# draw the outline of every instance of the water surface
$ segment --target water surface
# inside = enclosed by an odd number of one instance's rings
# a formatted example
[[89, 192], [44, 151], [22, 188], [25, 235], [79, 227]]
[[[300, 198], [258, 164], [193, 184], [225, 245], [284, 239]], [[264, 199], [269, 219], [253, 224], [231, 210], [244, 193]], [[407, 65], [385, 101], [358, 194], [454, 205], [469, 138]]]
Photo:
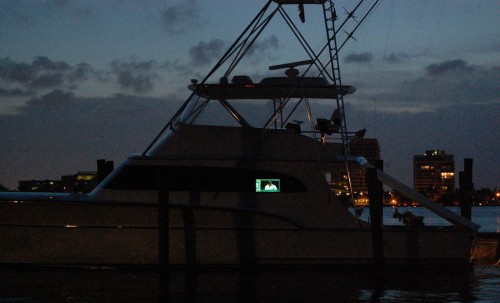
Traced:
[[[404, 268], [389, 268], [377, 270], [368, 268], [329, 268], [273, 269], [245, 272], [226, 270], [208, 270], [196, 272], [188, 272], [180, 270], [169, 272], [169, 283], [161, 284], [158, 272], [153, 269], [135, 270], [102, 269], [48, 268], [0, 269], [0, 303], [9, 302], [87, 302], [241, 302], [392, 302], [396, 303], [417, 302], [463, 302], [488, 303], [499, 302], [500, 294], [500, 268], [492, 265], [475, 265], [474, 267], [457, 269], [443, 268], [420, 269]], [[472, 211], [472, 220], [482, 226], [480, 232], [500, 232], [500, 207], [475, 207]], [[423, 208], [412, 208], [399, 208], [399, 212], [410, 211], [416, 215], [423, 215], [425, 225], [448, 225], [449, 223]], [[393, 208], [386, 207], [384, 211], [384, 224], [397, 225], [403, 224], [392, 217]], [[368, 220], [369, 209], [365, 209], [361, 218]], [[453, 211], [459, 212], [459, 208], [452, 208]]]

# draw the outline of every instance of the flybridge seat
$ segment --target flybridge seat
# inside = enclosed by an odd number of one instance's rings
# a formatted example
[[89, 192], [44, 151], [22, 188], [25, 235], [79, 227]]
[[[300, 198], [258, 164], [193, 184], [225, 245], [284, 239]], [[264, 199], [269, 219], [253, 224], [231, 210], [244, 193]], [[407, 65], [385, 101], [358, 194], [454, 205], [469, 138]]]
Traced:
[[226, 78], [221, 79], [220, 84], [200, 84], [194, 83], [189, 85], [189, 89], [195, 92], [198, 96], [210, 99], [269, 99], [292, 98], [308, 98], [331, 99], [336, 99], [338, 93], [342, 95], [350, 94], [354, 93], [356, 89], [351, 86], [341, 86], [339, 91], [336, 86], [329, 83], [325, 78], [317, 77], [274, 77], [264, 78], [261, 82], [256, 84], [247, 76], [235, 76], [229, 84]]

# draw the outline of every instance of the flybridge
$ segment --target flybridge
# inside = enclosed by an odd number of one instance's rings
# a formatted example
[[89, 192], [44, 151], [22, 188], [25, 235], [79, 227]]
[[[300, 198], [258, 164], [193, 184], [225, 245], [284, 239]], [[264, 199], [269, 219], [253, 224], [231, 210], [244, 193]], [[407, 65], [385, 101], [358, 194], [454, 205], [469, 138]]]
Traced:
[[[269, 0], [204, 78], [199, 80], [193, 79], [188, 87], [193, 92], [179, 109], [144, 153], [148, 151], [164, 133], [178, 123], [195, 123], [209, 103], [220, 104], [241, 126], [249, 126], [267, 128], [273, 125], [283, 127], [292, 121], [292, 117], [299, 105], [305, 106], [308, 113], [303, 119], [314, 119], [309, 110], [308, 99], [330, 100], [332, 107], [331, 112], [340, 115], [341, 126], [336, 134], [342, 137], [342, 142], [347, 144], [347, 130], [344, 111], [343, 96], [354, 93], [356, 89], [349, 85], [343, 85], [341, 81], [337, 54], [336, 33], [340, 31], [343, 25], [335, 30], [334, 23], [337, 17], [332, 0]], [[269, 70], [286, 69], [285, 75], [270, 77], [255, 81], [244, 74], [234, 74], [235, 69], [251, 48], [254, 43], [273, 20], [281, 16], [303, 50], [306, 60], [270, 66]], [[319, 6], [325, 17], [325, 25], [327, 40], [326, 45], [318, 51], [313, 50], [291, 18], [284, 7], [291, 5], [299, 5], [299, 17], [304, 23], [303, 16], [304, 6], [309, 5]], [[233, 105], [231, 100], [268, 100], [273, 102], [274, 107], [264, 125], [254, 125], [253, 121], [246, 121], [243, 117], [244, 113], [239, 113]], [[223, 74], [218, 80], [213, 80], [215, 72]], [[311, 131], [315, 132], [314, 126], [315, 122], [311, 121], [307, 124], [312, 125]], [[331, 117], [322, 117], [333, 122], [333, 113]], [[303, 66], [303, 70], [299, 73], [298, 66]], [[349, 14], [352, 15], [357, 9], [359, 5]], [[350, 37], [354, 31], [349, 32]]]
[[211, 99], [261, 99], [298, 98], [307, 98], [334, 99], [338, 93], [344, 95], [354, 93], [356, 89], [351, 86], [343, 86], [338, 89], [323, 78], [312, 77], [296, 78], [275, 77], [263, 79], [260, 83], [254, 83], [249, 79], [249, 83], [241, 84], [238, 78], [233, 78], [232, 83], [220, 84], [193, 84], [189, 86], [189, 89], [195, 92], [198, 96]]
[[[208, 99], [264, 99], [301, 98], [336, 99], [338, 94], [344, 95], [354, 93], [356, 89], [351, 86], [337, 86], [328, 82], [324, 77], [298, 77], [299, 71], [294, 67], [303, 62], [297, 62], [288, 64], [280, 65], [288, 68], [285, 73], [288, 77], [271, 77], [262, 79], [259, 83], [255, 83], [247, 76], [234, 76], [230, 84], [227, 78], [223, 77], [219, 84], [201, 84], [193, 83], [188, 87], [199, 96]], [[271, 66], [270, 70], [277, 69], [277, 66]], [[310, 65], [310, 61], [303, 61]]]
[[[338, 17], [332, 0], [269, 0], [202, 80], [193, 79], [188, 87], [192, 93], [142, 154], [145, 155], [166, 135], [178, 125], [187, 124], [203, 124], [204, 110], [217, 104], [228, 112], [233, 121], [222, 121], [222, 125], [236, 121], [242, 127], [275, 128], [288, 128], [288, 126], [300, 129], [300, 124], [307, 121], [304, 125], [308, 130], [304, 132], [321, 138], [321, 142], [325, 143], [327, 134], [332, 139], [340, 139], [344, 148], [344, 153], [347, 158], [348, 142], [354, 137], [353, 133], [347, 131], [343, 97], [357, 91], [353, 86], [343, 84], [340, 75], [338, 52], [378, 2], [378, 0], [367, 6], [362, 5], [362, 0], [350, 11], [339, 27], [334, 26]], [[270, 71], [284, 69], [284, 75], [268, 77], [256, 82], [244, 73], [238, 74], [234, 72], [236, 68], [271, 22], [279, 16], [295, 37], [307, 60], [269, 66]], [[296, 18], [290, 17], [285, 7], [298, 4], [300, 21], [305, 22], [304, 5], [319, 6], [324, 18], [324, 24], [326, 35], [326, 43], [319, 51], [312, 48], [295, 23]], [[268, 111], [259, 113], [259, 121], [242, 111], [249, 109], [236, 106], [235, 100], [268, 100], [272, 106]], [[309, 99], [329, 102], [332, 111], [325, 117], [316, 117], [312, 114]], [[355, 28], [346, 31], [347, 21], [353, 19], [354, 14], [362, 9], [367, 10], [363, 17], [355, 23]], [[346, 40], [337, 46], [337, 33], [347, 32]], [[217, 72], [219, 76], [218, 80], [213, 79]], [[327, 131], [334, 128], [335, 132], [325, 131], [325, 123]]]
[[351, 86], [338, 86], [331, 84], [323, 77], [309, 77], [304, 75], [299, 76], [300, 72], [296, 67], [304, 65], [310, 65], [314, 64], [314, 59], [289, 63], [269, 66], [269, 70], [286, 69], [285, 73], [286, 77], [273, 77], [265, 78], [258, 83], [253, 83], [249, 76], [234, 76], [231, 83], [229, 83], [227, 77], [222, 77], [219, 84], [197, 84], [196, 81], [188, 87], [199, 96], [209, 99], [267, 99], [304, 98], [336, 99], [339, 94], [343, 95], [355, 93], [355, 88]]

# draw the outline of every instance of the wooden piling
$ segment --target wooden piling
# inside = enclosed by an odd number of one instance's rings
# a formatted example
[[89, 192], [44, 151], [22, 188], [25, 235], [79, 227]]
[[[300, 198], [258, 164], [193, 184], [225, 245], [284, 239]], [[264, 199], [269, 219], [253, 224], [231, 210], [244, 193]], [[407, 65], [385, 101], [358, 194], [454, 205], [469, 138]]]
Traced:
[[460, 211], [462, 216], [467, 219], [471, 221], [471, 212], [474, 186], [472, 177], [473, 159], [465, 158], [464, 161], [464, 171], [459, 172], [459, 189]]
[[377, 174], [377, 170], [383, 168], [383, 162], [379, 159], [375, 164], [375, 168], [367, 168], [366, 170], [368, 191], [369, 199], [372, 241], [373, 257], [375, 265], [382, 265], [384, 262], [383, 235], [383, 186], [382, 182], [378, 181]]
[[167, 189], [162, 186], [161, 178], [160, 178], [158, 194], [158, 246], [159, 268], [159, 285], [160, 293], [162, 298], [168, 298], [169, 294], [169, 224], [169, 193]]

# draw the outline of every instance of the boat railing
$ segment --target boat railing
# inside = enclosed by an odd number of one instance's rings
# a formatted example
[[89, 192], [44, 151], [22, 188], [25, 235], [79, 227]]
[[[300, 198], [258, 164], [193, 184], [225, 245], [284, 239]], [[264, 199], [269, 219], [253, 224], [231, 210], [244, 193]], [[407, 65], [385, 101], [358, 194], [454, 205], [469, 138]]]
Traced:
[[[464, 227], [472, 231], [477, 232], [481, 226], [463, 217], [443, 206], [435, 202], [401, 182], [377, 168], [377, 179], [381, 182], [398, 191], [403, 195], [416, 201], [422, 206], [450, 222]], [[358, 157], [357, 161], [362, 167], [371, 169], [376, 168], [363, 157]]]

